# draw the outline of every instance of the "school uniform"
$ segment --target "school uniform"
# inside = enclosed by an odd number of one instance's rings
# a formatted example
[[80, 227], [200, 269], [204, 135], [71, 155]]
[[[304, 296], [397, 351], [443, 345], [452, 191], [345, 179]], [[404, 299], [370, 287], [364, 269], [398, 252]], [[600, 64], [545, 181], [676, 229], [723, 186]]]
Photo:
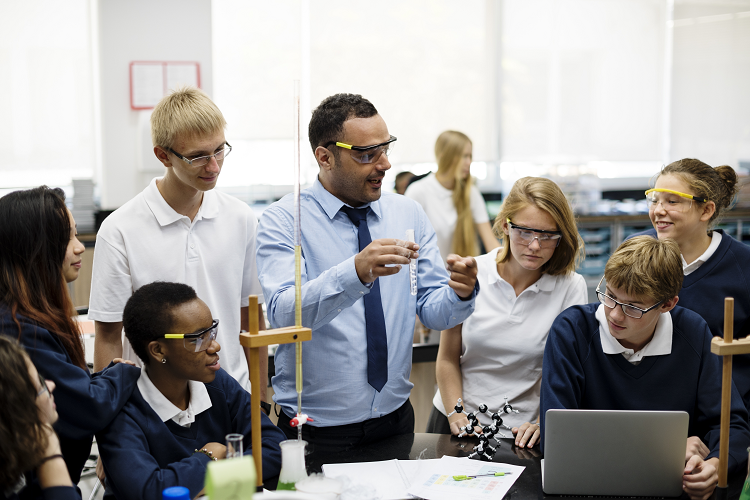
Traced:
[[[88, 370], [74, 365], [59, 337], [22, 316], [16, 316], [21, 326], [20, 333], [7, 305], [0, 303], [0, 334], [17, 339], [24, 347], [32, 362], [43, 377], [54, 382], [56, 387], [53, 393], [59, 418], [54, 427], [59, 437], [61, 450], [73, 483], [77, 485], [84, 465], [90, 453], [94, 434], [109, 424], [127, 401], [135, 387], [140, 374], [140, 369], [126, 364], [111, 365], [106, 369], [92, 375]], [[31, 483], [27, 489], [36, 487]]]
[[[467, 412], [475, 411], [481, 404], [487, 404], [493, 412], [504, 404], [505, 396], [520, 413], [503, 416], [505, 424], [517, 427], [525, 422], [537, 422], [542, 372], [542, 358], [549, 329], [557, 315], [571, 305], [587, 303], [586, 281], [577, 273], [554, 276], [544, 274], [534, 283], [517, 296], [513, 287], [498, 274], [496, 260], [499, 249], [495, 249], [477, 258], [477, 277], [482, 293], [477, 296], [474, 313], [464, 321], [461, 334], [462, 340], [460, 362], [463, 404]], [[445, 408], [439, 389], [433, 400], [434, 408], [446, 417], [449, 410]], [[481, 425], [488, 425], [492, 422], [488, 414], [478, 414]], [[428, 432], [437, 432], [438, 426]]]
[[14, 488], [10, 491], [6, 492], [3, 498], [7, 500], [81, 500], [82, 496], [79, 489], [74, 486], [56, 486], [43, 489], [32, 495], [29, 494], [24, 486], [27, 485], [23, 479], [18, 485], [21, 489], [17, 490]]
[[[203, 489], [206, 467], [211, 459], [206, 454], [194, 452], [211, 442], [226, 443], [225, 436], [230, 433], [244, 434], [244, 455], [251, 455], [251, 408], [250, 395], [224, 370], [220, 369], [212, 383], [190, 382], [191, 401], [187, 410], [182, 411], [175, 407], [169, 412], [170, 403], [151, 383], [145, 370], [127, 404], [109, 426], [96, 436], [107, 478], [107, 484], [117, 499], [161, 499], [163, 489], [173, 486], [183, 486], [189, 488], [191, 499]], [[287, 438], [261, 411], [262, 454], [264, 479], [277, 476], [281, 467], [281, 453], [279, 443]]]
[[[750, 246], [736, 240], [722, 230], [713, 230], [712, 241], [716, 240], [716, 235], [720, 235], [720, 241], [713, 253], [706, 258], [699, 258], [689, 265], [683, 261], [683, 266], [686, 270], [682, 288], [679, 294], [679, 306], [695, 311], [706, 321], [713, 336], [723, 337], [724, 319], [724, 298], [734, 297], [734, 338], [738, 339], [750, 336]], [[750, 354], [733, 355], [733, 380], [750, 414]], [[657, 238], [655, 228], [632, 236], [647, 235]], [[702, 262], [698, 267], [694, 266], [698, 262]], [[706, 253], [711, 251], [710, 246]]]
[[[721, 360], [710, 352], [711, 334], [704, 320], [694, 312], [679, 306], [660, 316], [654, 337], [656, 347], [644, 346], [642, 356], [634, 357], [636, 353], [613, 350], [606, 320], [601, 323], [603, 305], [595, 303], [570, 308], [560, 314], [551, 327], [544, 354], [541, 406], [542, 450], [544, 444], [545, 412], [550, 409], [590, 409], [686, 411], [690, 419], [688, 436], [699, 436], [711, 451], [707, 458], [719, 457], [719, 443], [721, 399]], [[750, 444], [750, 428], [747, 421], [748, 415], [737, 390], [733, 385], [731, 398], [729, 472], [740, 469], [748, 458], [747, 449]]]
[[[250, 390], [248, 366], [238, 335], [241, 328], [240, 308], [248, 305], [248, 295], [259, 295], [259, 303], [263, 303], [263, 295], [258, 281], [255, 260], [257, 218], [246, 203], [215, 189], [204, 192], [201, 205], [193, 220], [176, 212], [160, 194], [155, 178], [143, 191], [107, 217], [97, 234], [92, 271], [91, 291], [88, 315], [89, 319], [104, 322], [120, 322], [125, 305], [132, 294], [142, 286], [155, 281], [179, 282], [190, 285], [208, 306], [214, 317], [220, 320], [217, 339], [223, 348], [222, 365], [245, 389]], [[123, 358], [131, 360], [140, 366], [141, 361], [133, 351], [127, 339], [123, 337]]]

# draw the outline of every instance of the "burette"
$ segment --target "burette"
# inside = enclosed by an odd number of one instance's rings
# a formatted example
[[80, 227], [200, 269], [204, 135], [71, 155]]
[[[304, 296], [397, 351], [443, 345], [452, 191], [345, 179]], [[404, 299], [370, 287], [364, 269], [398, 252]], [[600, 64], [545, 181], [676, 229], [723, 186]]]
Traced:
[[[302, 328], [301, 309], [302, 305], [301, 296], [301, 215], [300, 192], [300, 142], [301, 138], [300, 87], [300, 80], [294, 80], [294, 238], [295, 260], [295, 328]], [[296, 372], [297, 412], [298, 419], [302, 414], [302, 390], [303, 384], [302, 361], [302, 342], [298, 340], [295, 344]], [[298, 439], [301, 440], [302, 430], [302, 425], [298, 425]]]

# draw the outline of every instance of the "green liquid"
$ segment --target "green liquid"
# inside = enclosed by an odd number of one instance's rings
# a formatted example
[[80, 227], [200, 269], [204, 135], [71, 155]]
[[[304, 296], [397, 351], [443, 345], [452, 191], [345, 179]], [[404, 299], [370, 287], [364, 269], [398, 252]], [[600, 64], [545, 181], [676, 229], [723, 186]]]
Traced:
[[740, 500], [750, 500], [750, 476], [746, 481], [744, 485], [740, 496]]
[[282, 490], [289, 490], [296, 491], [295, 483], [291, 482], [279, 482], [276, 489], [277, 491]]

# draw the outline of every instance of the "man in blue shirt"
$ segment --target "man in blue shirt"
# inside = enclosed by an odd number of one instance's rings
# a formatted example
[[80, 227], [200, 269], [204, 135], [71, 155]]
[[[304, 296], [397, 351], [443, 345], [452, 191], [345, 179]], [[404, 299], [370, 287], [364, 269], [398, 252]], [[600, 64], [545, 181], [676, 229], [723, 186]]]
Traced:
[[[457, 325], [472, 313], [477, 292], [476, 263], [472, 257], [449, 256], [444, 264], [437, 247], [435, 233], [420, 205], [406, 197], [380, 192], [385, 172], [390, 166], [387, 156], [396, 138], [390, 135], [386, 124], [373, 105], [359, 95], [338, 94], [325, 99], [313, 113], [309, 127], [309, 140], [320, 169], [315, 185], [301, 192], [302, 325], [313, 329], [312, 341], [303, 343], [303, 375], [302, 410], [314, 420], [303, 428], [303, 438], [320, 449], [343, 450], [414, 430], [414, 414], [408, 399], [412, 385], [409, 381], [415, 315], [431, 329], [443, 330]], [[275, 328], [295, 324], [294, 259], [294, 198], [290, 194], [269, 207], [261, 217], [258, 234], [257, 263], [270, 323]], [[276, 352], [276, 374], [272, 380], [276, 402], [283, 409], [278, 426], [293, 438], [297, 432], [288, 423], [297, 412], [294, 345], [281, 345]], [[408, 263], [417, 258], [417, 295], [411, 295]], [[414, 230], [415, 243], [405, 242], [407, 230]]]

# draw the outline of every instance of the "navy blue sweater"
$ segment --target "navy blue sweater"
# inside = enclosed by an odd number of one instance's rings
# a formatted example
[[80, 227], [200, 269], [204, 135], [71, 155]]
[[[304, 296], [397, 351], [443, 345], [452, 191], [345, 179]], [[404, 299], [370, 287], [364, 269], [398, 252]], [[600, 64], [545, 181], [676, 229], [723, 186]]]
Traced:
[[[743, 244], [720, 230], [722, 236], [721, 243], [713, 255], [695, 271], [684, 278], [683, 287], [679, 294], [679, 305], [696, 312], [704, 318], [714, 336], [723, 337], [724, 319], [724, 297], [734, 297], [734, 339], [744, 338], [750, 335], [750, 246]], [[750, 414], [750, 355], [733, 355], [733, 379]], [[647, 235], [657, 238], [656, 230], [652, 229], [631, 236]]]
[[[106, 429], [97, 435], [97, 441], [107, 477], [107, 483], [117, 499], [148, 499], [161, 500], [163, 489], [173, 486], [183, 486], [189, 488], [191, 499], [203, 489], [206, 466], [210, 460], [205, 454], [193, 452], [211, 442], [226, 443], [225, 436], [230, 433], [244, 434], [244, 454], [251, 455], [251, 409], [250, 394], [221, 368], [214, 381], [205, 385], [212, 403], [211, 408], [197, 415], [190, 427], [182, 427], [171, 420], [164, 422], [144, 399], [137, 387], [122, 411]], [[279, 443], [287, 438], [261, 411], [262, 454], [264, 479], [278, 475], [281, 467], [281, 453]]]
[[113, 365], [92, 376], [87, 369], [82, 369], [74, 364], [58, 336], [38, 326], [28, 318], [17, 316], [21, 326], [20, 337], [18, 328], [5, 304], [0, 304], [0, 333], [19, 340], [40, 374], [57, 385], [54, 394], [59, 420], [54, 426], [60, 440], [61, 450], [73, 484], [77, 484], [84, 465], [90, 453], [93, 435], [110, 423], [130, 397], [140, 375], [140, 369], [126, 364]]
[[[677, 306], [670, 312], [673, 322], [672, 349], [669, 355], [647, 356], [637, 365], [631, 364], [620, 354], [605, 354], [602, 349], [598, 323], [595, 313], [599, 303], [569, 307], [558, 316], [551, 327], [544, 354], [541, 396], [541, 425], [542, 447], [544, 443], [545, 412], [550, 409], [594, 409], [683, 411], [689, 414], [688, 436], [699, 436], [711, 451], [707, 458], [718, 457], [719, 447], [721, 392], [721, 360], [710, 352], [711, 334], [704, 320], [692, 311]], [[732, 391], [730, 429], [729, 470], [734, 471], [748, 460], [747, 448], [750, 444], [750, 430], [747, 413], [734, 385]]]
[[41, 500], [81, 500], [82, 497], [79, 489], [76, 487], [55, 486], [41, 490], [38, 496], [28, 497], [26, 487], [17, 494], [13, 494], [9, 496], [3, 497], [7, 500], [24, 500], [28, 498], [33, 498]]

